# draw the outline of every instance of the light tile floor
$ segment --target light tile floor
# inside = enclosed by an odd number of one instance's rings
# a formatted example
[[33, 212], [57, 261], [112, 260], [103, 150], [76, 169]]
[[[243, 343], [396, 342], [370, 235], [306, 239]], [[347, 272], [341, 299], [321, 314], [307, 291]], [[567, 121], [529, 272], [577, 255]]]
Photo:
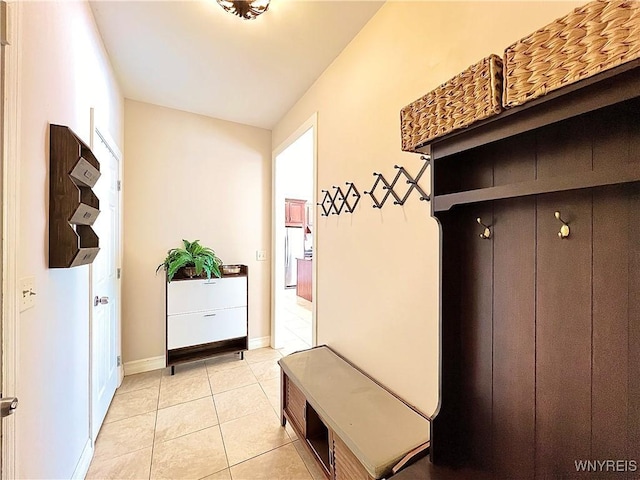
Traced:
[[97, 440], [94, 457], [86, 479], [167, 479], [248, 480], [257, 479], [280, 480], [319, 480], [325, 478], [289, 426], [281, 428], [279, 419], [280, 397], [280, 372], [276, 362], [283, 355], [277, 350], [264, 348], [245, 352], [244, 361], [234, 354], [216, 357], [209, 360], [177, 366], [173, 377], [168, 369], [127, 376], [117, 391]]
[[285, 346], [281, 351], [286, 354], [296, 351], [310, 348], [312, 344], [312, 312], [311, 314], [312, 303], [296, 295], [295, 289], [285, 289], [285, 293], [283, 297], [282, 305], [277, 313], [277, 321], [282, 322], [281, 336]]

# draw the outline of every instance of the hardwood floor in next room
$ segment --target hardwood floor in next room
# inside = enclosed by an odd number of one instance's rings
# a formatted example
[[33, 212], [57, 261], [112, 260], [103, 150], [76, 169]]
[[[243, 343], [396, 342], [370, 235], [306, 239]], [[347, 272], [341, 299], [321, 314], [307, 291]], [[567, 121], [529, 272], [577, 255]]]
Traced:
[[169, 368], [125, 377], [113, 400], [97, 440], [94, 457], [86, 479], [130, 479], [285, 480], [319, 480], [325, 478], [289, 426], [281, 428], [279, 419], [280, 397], [280, 374], [277, 361], [283, 354], [277, 350], [264, 348], [245, 352], [244, 360], [233, 354], [175, 367], [176, 375], [170, 376]]

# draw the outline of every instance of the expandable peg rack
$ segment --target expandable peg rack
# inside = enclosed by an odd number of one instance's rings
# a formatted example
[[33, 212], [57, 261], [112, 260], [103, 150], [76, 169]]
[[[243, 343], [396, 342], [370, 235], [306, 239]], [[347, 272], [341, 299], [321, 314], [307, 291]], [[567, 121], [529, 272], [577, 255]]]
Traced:
[[[419, 201], [429, 201], [430, 197], [420, 186], [418, 182], [426, 170], [430, 162], [430, 155], [424, 155], [419, 158], [425, 162], [418, 173], [415, 178], [411, 176], [407, 170], [402, 166], [394, 165], [394, 168], [398, 170], [391, 184], [386, 180], [383, 174], [375, 172], [372, 174], [377, 177], [370, 191], [363, 192], [369, 195], [373, 202], [373, 208], [382, 208], [391, 194], [394, 198], [393, 205], [403, 205], [407, 200], [414, 189], [420, 193]], [[410, 186], [402, 198], [393, 190], [402, 175]], [[382, 189], [387, 191], [379, 202], [374, 193], [380, 182], [382, 185]]]
[[[317, 203], [323, 210], [320, 216], [328, 216], [332, 214], [336, 215], [340, 215], [344, 209], [345, 213], [353, 213], [360, 199], [361, 195], [353, 182], [345, 182], [349, 187], [344, 193], [341, 187], [335, 185], [331, 186], [334, 190], [333, 194], [327, 190], [321, 190], [324, 195], [322, 202]], [[355, 201], [351, 202], [349, 198], [354, 197]]]

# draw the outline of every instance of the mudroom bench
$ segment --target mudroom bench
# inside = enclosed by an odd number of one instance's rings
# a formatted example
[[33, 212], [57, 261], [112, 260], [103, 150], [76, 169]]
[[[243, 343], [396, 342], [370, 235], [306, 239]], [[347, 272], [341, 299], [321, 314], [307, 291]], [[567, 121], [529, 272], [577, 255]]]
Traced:
[[283, 427], [288, 420], [302, 443], [312, 454], [328, 478], [346, 480], [350, 479], [375, 480], [389, 477], [411, 459], [427, 449], [429, 445], [429, 421], [334, 352], [328, 346], [320, 346], [312, 349], [294, 353], [279, 360], [282, 378], [281, 391], [281, 422]]

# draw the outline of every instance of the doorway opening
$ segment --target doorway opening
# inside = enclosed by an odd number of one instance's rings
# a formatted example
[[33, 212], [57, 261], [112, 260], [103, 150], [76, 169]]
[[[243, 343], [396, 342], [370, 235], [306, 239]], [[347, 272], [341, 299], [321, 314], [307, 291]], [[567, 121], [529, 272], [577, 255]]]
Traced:
[[274, 191], [273, 242], [272, 267], [273, 271], [272, 304], [272, 346], [281, 350], [285, 354], [310, 348], [315, 345], [315, 263], [317, 259], [314, 216], [316, 197], [315, 191], [316, 151], [316, 121], [314, 116], [286, 141], [274, 154]]

